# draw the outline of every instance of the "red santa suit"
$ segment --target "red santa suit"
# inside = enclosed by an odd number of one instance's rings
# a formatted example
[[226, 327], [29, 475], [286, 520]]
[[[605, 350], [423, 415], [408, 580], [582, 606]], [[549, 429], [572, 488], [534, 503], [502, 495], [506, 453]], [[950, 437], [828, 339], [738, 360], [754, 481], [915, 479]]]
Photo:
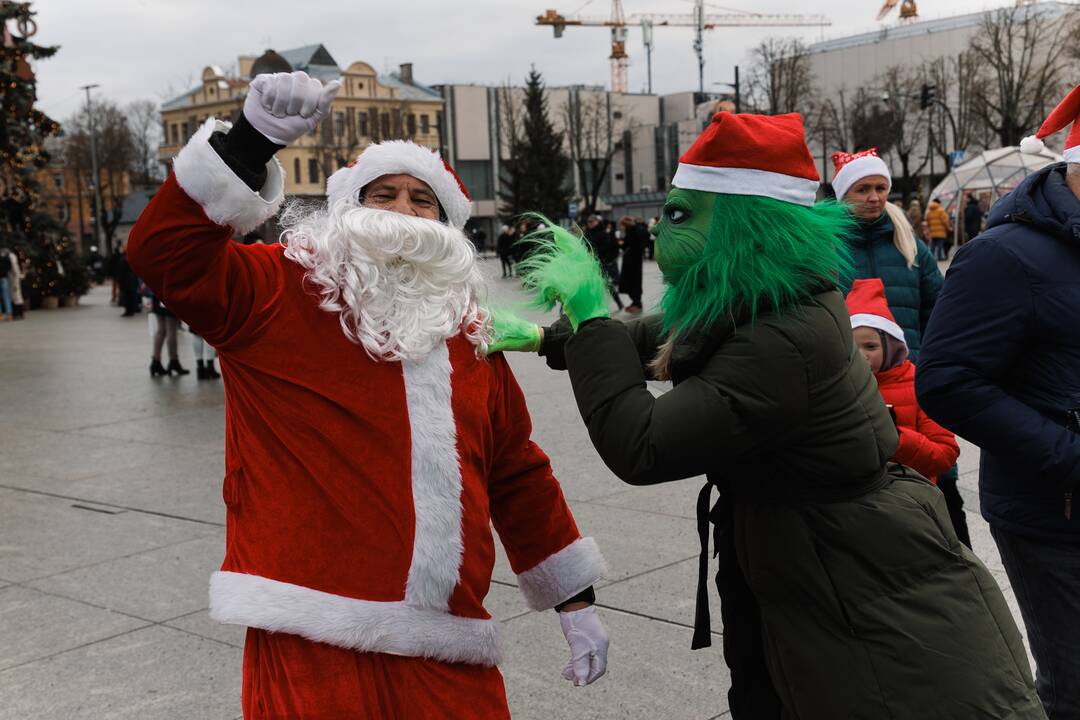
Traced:
[[176, 159], [174, 170], [131, 231], [127, 254], [134, 269], [172, 311], [218, 349], [226, 396], [224, 499], [228, 509], [225, 560], [210, 581], [210, 615], [219, 621], [249, 626], [244, 672], [245, 717], [508, 717], [500, 673], [497, 625], [483, 606], [495, 560], [493, 523], [530, 608], [549, 609], [593, 584], [603, 573], [603, 561], [593, 540], [581, 537], [545, 454], [530, 438], [531, 423], [521, 390], [501, 353], [483, 359], [462, 335], [452, 337], [421, 361], [378, 362], [344, 336], [337, 314], [324, 311], [303, 284], [304, 269], [285, 257], [281, 245], [240, 245], [230, 240], [275, 215], [282, 201], [283, 175], [276, 159], [267, 165], [267, 182], [258, 193], [243, 183], [208, 143], [211, 134], [229, 126], [209, 120]]

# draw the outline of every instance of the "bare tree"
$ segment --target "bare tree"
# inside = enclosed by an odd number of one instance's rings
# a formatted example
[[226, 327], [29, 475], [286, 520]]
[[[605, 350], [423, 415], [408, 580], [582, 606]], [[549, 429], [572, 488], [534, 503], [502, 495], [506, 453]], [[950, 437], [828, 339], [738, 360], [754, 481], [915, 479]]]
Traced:
[[132, 143], [132, 170], [135, 181], [141, 183], [152, 183], [161, 180], [160, 166], [157, 157], [158, 150], [163, 134], [160, 115], [156, 104], [148, 99], [132, 101], [126, 108], [126, 116]]
[[[899, 161], [901, 169], [900, 186], [905, 207], [915, 189], [915, 178], [922, 172], [929, 160], [926, 136], [928, 116], [919, 106], [923, 77], [920, 73], [898, 66], [889, 67], [880, 77], [881, 99], [884, 109], [879, 117], [886, 137], [889, 141], [888, 151]], [[917, 159], [922, 153], [922, 160]]]
[[563, 117], [570, 148], [570, 158], [577, 172], [582, 196], [582, 215], [588, 215], [595, 211], [615, 154], [621, 150], [624, 131], [631, 127], [632, 121], [627, 117], [620, 123], [615, 122], [614, 115], [619, 111], [619, 107], [612, 107], [612, 98], [608, 93], [584, 91], [571, 92], [567, 102], [563, 107]]
[[1045, 114], [1047, 101], [1052, 104], [1059, 95], [1070, 59], [1070, 53], [1077, 53], [1075, 39], [1078, 28], [1077, 12], [1071, 11], [1062, 16], [1044, 9], [1051, 6], [1019, 4], [1013, 7], [1004, 7], [987, 14], [979, 31], [972, 38], [970, 48], [975, 57], [979, 70], [978, 80], [974, 86], [973, 112], [994, 132], [1001, 146], [1015, 145], [1038, 126]]
[[935, 87], [937, 101], [929, 110], [929, 141], [933, 149], [944, 161], [944, 167], [949, 167], [950, 153], [954, 150], [972, 150], [984, 147], [981, 143], [984, 125], [975, 107], [979, 80], [979, 67], [975, 54], [969, 49], [954, 56], [938, 58], [925, 64], [923, 70], [925, 82]]
[[[131, 188], [131, 170], [135, 156], [135, 150], [131, 131], [124, 112], [114, 103], [108, 100], [98, 100], [93, 106], [93, 127], [95, 132], [102, 207], [97, 209], [108, 247], [112, 247], [116, 229], [123, 218], [123, 202]], [[90, 115], [85, 110], [74, 115], [64, 124], [65, 144], [64, 148], [65, 162], [81, 176], [88, 178], [87, 188], [92, 175], [90, 132]]]
[[757, 112], [772, 115], [791, 112], [801, 112], [806, 114], [814, 99], [814, 80], [806, 45], [799, 38], [768, 38], [757, 45], [751, 52], [751, 64], [748, 75], [747, 105]]

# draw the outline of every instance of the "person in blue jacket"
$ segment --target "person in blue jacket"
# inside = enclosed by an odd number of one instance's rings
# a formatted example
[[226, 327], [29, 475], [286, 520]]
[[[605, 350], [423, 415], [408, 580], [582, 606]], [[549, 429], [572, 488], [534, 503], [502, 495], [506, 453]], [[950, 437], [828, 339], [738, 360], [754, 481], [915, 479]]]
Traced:
[[[919, 404], [938, 422], [981, 447], [979, 486], [981, 510], [990, 527], [1019, 604], [1037, 669], [1037, 689], [1051, 720], [1080, 718], [1080, 506], [1074, 508], [1073, 495], [1080, 486], [1080, 258], [1080, 123], [1075, 124], [1067, 142], [1066, 160], [1031, 175], [992, 209], [984, 232], [957, 253], [929, 324], [916, 377]], [[1069, 122], [1080, 113], [1080, 86], [1071, 95]], [[1062, 127], [1053, 120], [1061, 105], [1039, 131], [1039, 138]], [[1028, 152], [1042, 144], [1028, 138], [1022, 146]]]

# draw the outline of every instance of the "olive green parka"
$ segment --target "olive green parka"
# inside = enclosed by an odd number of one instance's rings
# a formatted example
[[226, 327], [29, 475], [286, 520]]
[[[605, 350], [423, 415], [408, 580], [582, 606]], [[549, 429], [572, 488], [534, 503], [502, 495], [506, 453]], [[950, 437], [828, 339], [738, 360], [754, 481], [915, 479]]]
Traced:
[[839, 291], [823, 288], [781, 313], [765, 309], [754, 319], [736, 313], [707, 332], [689, 332], [674, 346], [670, 367], [674, 389], [656, 398], [647, 387], [648, 367], [662, 341], [659, 317], [624, 324], [610, 319], [592, 319], [566, 340], [554, 333], [542, 350], [554, 368], [565, 362], [581, 413], [596, 449], [613, 472], [629, 484], [646, 485], [705, 475], [730, 503], [730, 538], [738, 566], [758, 604], [766, 664], [786, 718], [837, 720], [844, 718], [932, 720], [1043, 719], [1021, 638], [998, 586], [980, 561], [957, 540], [939, 490], [912, 471], [887, 465], [898, 436], [867, 364], [854, 346], [847, 310]]

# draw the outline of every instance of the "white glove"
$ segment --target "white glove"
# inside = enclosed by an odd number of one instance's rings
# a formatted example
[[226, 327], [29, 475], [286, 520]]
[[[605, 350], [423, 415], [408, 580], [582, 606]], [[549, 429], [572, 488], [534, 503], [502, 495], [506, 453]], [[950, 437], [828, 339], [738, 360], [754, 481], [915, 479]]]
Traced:
[[289, 73], [259, 74], [250, 83], [243, 111], [249, 123], [264, 136], [276, 144], [287, 145], [314, 129], [329, 111], [331, 102], [341, 85], [340, 81], [335, 80], [324, 86], [317, 80], [309, 77], [303, 70]]
[[608, 634], [597, 613], [595, 606], [590, 606], [581, 610], [559, 613], [561, 626], [571, 651], [571, 658], [562, 671], [562, 676], [567, 680], [574, 682], [575, 686], [583, 686], [592, 683], [604, 674], [606, 670], [609, 641]]

